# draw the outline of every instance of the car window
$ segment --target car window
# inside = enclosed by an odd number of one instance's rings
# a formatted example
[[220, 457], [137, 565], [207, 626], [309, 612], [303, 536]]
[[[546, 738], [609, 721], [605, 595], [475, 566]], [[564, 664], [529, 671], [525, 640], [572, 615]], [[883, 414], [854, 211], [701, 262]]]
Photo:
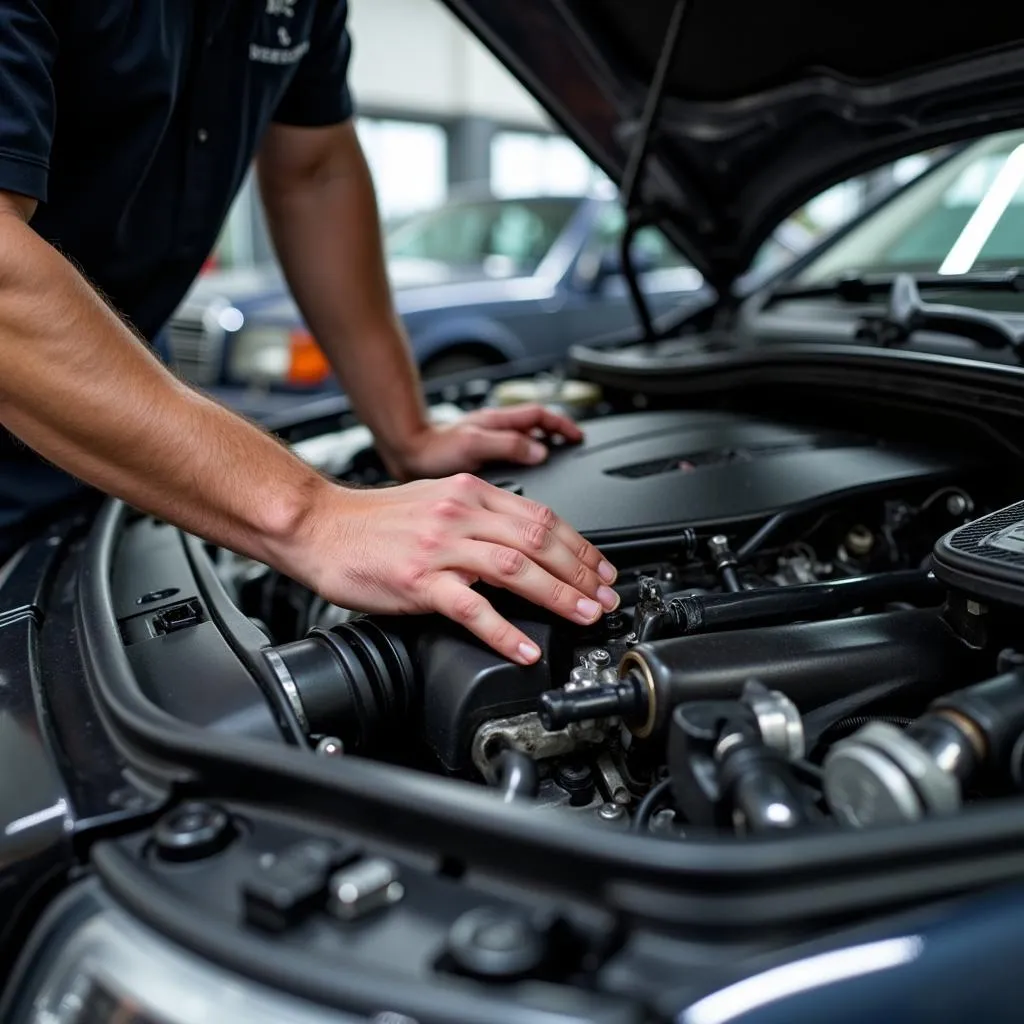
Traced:
[[799, 283], [822, 283], [847, 274], [908, 272], [950, 274], [1003, 269], [1024, 264], [1024, 131], [995, 135], [970, 145], [864, 220], [807, 266], [798, 277]]
[[[661, 231], [652, 226], [639, 230], [634, 238], [632, 250], [638, 261], [647, 269], [664, 269], [689, 266], [688, 262], [679, 251]], [[626, 224], [626, 216], [623, 209], [617, 202], [602, 203], [596, 214], [587, 248], [588, 253], [598, 254], [608, 251], [617, 252]]]
[[533, 272], [567, 225], [579, 201], [569, 198], [538, 198], [454, 203], [409, 219], [389, 233], [386, 240], [388, 255], [392, 257], [431, 260], [455, 266], [482, 268], [496, 275]]

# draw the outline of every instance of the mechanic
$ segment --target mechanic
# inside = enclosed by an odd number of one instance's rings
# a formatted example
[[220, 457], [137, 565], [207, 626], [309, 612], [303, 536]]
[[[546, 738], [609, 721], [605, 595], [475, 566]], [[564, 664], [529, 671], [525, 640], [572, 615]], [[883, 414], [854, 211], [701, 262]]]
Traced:
[[[540, 652], [472, 586], [477, 580], [503, 586], [576, 622], [590, 623], [616, 604], [613, 567], [569, 525], [548, 510], [469, 475], [489, 459], [536, 463], [547, 454], [536, 433], [581, 439], [574, 423], [537, 406], [479, 411], [446, 428], [430, 425], [409, 348], [391, 300], [371, 179], [354, 130], [347, 76], [350, 48], [344, 0], [0, 0], [0, 424], [0, 559], [94, 488], [228, 548], [274, 566], [343, 608], [392, 613], [443, 612], [515, 662], [531, 663]], [[410, 482], [382, 489], [347, 489], [313, 471], [271, 436], [174, 378], [150, 348], [209, 253], [253, 158], [273, 240], [297, 303], [396, 479]]]

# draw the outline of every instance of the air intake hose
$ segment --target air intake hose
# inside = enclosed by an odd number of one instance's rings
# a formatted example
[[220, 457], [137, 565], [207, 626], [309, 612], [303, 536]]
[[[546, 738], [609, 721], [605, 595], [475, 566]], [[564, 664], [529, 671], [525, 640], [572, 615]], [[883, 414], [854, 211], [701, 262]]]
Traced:
[[365, 617], [327, 629], [314, 628], [303, 639], [267, 649], [264, 654], [302, 727], [308, 735], [327, 734], [341, 738], [347, 751], [360, 752], [377, 744], [386, 732], [407, 721], [420, 695], [420, 684], [405, 642], [397, 631]]

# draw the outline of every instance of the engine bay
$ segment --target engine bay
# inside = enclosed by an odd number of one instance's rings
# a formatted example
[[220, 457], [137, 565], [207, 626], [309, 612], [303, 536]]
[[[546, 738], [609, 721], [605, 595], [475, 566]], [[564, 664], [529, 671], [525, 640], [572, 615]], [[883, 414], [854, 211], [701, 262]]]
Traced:
[[[504, 592], [487, 592], [496, 606], [539, 645], [543, 657], [529, 668], [510, 663], [440, 616], [365, 616], [335, 607], [267, 567], [198, 544], [238, 618], [211, 613], [177, 587], [156, 590], [153, 609], [139, 613], [137, 599], [121, 603], [120, 633], [145, 693], [164, 710], [211, 728], [280, 740], [281, 723], [265, 713], [268, 693], [297, 728], [298, 742], [319, 756], [368, 759], [477, 783], [512, 801], [599, 827], [676, 840], [878, 826], [955, 813], [972, 801], [1011, 795], [1024, 781], [1024, 659], [1013, 648], [1012, 584], [987, 590], [947, 556], [961, 530], [977, 531], [1009, 501], [1004, 475], [960, 452], [945, 456], [918, 443], [792, 425], [737, 413], [697, 411], [611, 413], [588, 421], [583, 445], [553, 451], [544, 466], [524, 470], [496, 466], [489, 479], [546, 503], [581, 527], [617, 563], [620, 607], [588, 628], [563, 621]], [[210, 652], [188, 661], [187, 636], [217, 629], [249, 634], [249, 679], [233, 691], [222, 670], [211, 699]], [[143, 517], [128, 528], [114, 590], [136, 595], [143, 584], [136, 555], [161, 543], [170, 551], [180, 535]], [[1024, 506], [995, 521], [1004, 558], [1024, 564]], [[357, 444], [340, 477], [364, 484], [377, 473], [371, 452]], [[177, 657], [174, 685], [156, 682], [169, 653]]]

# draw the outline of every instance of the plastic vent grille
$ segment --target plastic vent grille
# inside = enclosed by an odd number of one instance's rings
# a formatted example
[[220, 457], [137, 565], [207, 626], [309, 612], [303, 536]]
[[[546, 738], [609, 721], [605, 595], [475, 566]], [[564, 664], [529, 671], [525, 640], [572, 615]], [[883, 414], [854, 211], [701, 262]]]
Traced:
[[630, 479], [638, 479], [678, 471], [688, 472], [702, 467], [740, 461], [749, 462], [757, 458], [815, 450], [834, 445], [807, 443], [790, 443], [768, 446], [749, 446], [721, 449], [678, 455], [607, 470], [605, 475]]
[[946, 543], [953, 550], [974, 558], [1003, 565], [1024, 568], [1024, 552], [1018, 553], [987, 544], [981, 545], [982, 541], [993, 534], [1024, 522], [1024, 502], [1020, 502], [958, 529], [949, 536]]

